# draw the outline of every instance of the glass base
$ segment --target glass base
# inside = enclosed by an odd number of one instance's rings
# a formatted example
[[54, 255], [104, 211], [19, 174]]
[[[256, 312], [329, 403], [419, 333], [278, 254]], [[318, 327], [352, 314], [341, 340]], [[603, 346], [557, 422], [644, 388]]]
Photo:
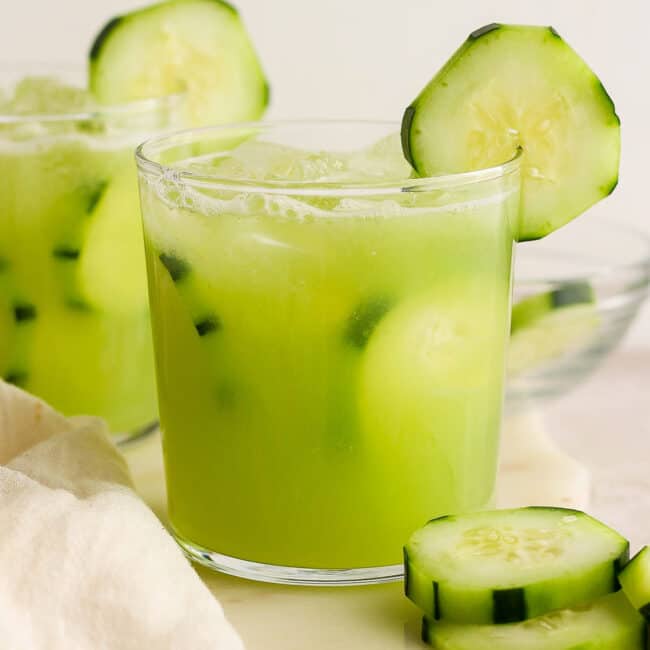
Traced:
[[157, 431], [159, 427], [159, 421], [155, 421], [131, 432], [117, 435], [113, 438], [118, 447], [123, 448], [140, 441]]
[[243, 578], [264, 582], [293, 585], [316, 586], [343, 586], [376, 584], [397, 581], [403, 579], [403, 568], [402, 564], [377, 567], [369, 567], [350, 569], [319, 569], [281, 566], [247, 561], [217, 553], [190, 543], [175, 534], [176, 540], [190, 560], [216, 571]]

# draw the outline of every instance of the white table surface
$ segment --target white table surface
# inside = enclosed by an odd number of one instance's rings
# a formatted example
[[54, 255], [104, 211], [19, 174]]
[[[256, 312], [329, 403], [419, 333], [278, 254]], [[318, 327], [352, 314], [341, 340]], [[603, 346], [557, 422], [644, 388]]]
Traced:
[[[630, 538], [633, 549], [650, 540], [650, 358], [650, 352], [627, 349], [612, 356], [588, 382], [546, 409], [547, 422], [554, 437], [569, 454], [587, 465], [592, 475], [592, 490], [590, 512], [616, 527]], [[245, 641], [248, 650], [346, 650], [392, 650], [424, 647], [419, 640], [420, 614], [404, 597], [401, 584], [380, 585], [371, 587], [313, 588], [278, 586], [251, 582], [198, 569], [199, 575], [222, 604], [229, 618]], [[165, 515], [165, 499], [158, 437], [151, 437], [146, 441], [132, 445], [127, 454], [138, 490], [164, 521]]]

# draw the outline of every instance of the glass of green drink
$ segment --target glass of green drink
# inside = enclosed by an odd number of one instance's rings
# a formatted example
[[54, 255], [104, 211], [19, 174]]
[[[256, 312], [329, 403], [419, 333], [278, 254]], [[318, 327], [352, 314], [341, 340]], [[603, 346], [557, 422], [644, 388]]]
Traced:
[[157, 418], [153, 358], [146, 292], [146, 277], [133, 150], [142, 139], [172, 127], [181, 127], [181, 96], [168, 97], [109, 107], [96, 105], [87, 91], [72, 82], [83, 77], [82, 70], [45, 66], [11, 68], [0, 82], [7, 95], [0, 98], [0, 376], [41, 397], [66, 414], [91, 414], [106, 417], [112, 430], [125, 437], [147, 430]]
[[176, 537], [190, 558], [220, 571], [260, 580], [308, 584], [358, 584], [396, 579], [402, 575], [401, 548], [411, 531], [433, 516], [484, 508], [493, 502], [509, 314], [513, 239], [519, 212], [519, 159], [470, 173], [415, 179], [402, 156], [396, 124], [359, 122], [298, 122], [207, 128], [154, 139], [137, 149], [170, 520]]

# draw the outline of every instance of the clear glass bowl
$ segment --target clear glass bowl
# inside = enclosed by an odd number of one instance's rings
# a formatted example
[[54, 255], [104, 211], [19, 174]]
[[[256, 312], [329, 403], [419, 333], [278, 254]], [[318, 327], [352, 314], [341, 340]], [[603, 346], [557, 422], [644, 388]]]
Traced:
[[533, 325], [535, 332], [519, 332], [527, 338], [512, 345], [507, 392], [508, 410], [528, 403], [548, 400], [566, 393], [594, 371], [623, 338], [648, 293], [650, 278], [650, 237], [636, 229], [619, 223], [615, 219], [586, 216], [542, 240], [518, 245], [515, 273], [513, 306], [532, 296], [543, 294], [552, 302], [553, 292], [575, 286], [584, 294], [586, 288], [591, 294], [591, 299], [568, 308], [562, 307], [546, 312], [546, 317], [553, 311], [551, 318], [544, 321], [544, 315]]

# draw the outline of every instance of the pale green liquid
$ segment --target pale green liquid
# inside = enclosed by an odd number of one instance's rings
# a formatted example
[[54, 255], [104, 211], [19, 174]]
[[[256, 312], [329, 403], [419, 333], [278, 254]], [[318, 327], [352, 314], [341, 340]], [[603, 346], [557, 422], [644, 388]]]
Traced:
[[[455, 211], [425, 209], [402, 216], [336, 217], [301, 215], [251, 201], [247, 210], [208, 215], [206, 209], [169, 208], [150, 187], [144, 186], [143, 206], [170, 518], [177, 535], [196, 545], [237, 558], [270, 564], [319, 568], [350, 568], [400, 563], [402, 546], [413, 530], [438, 515], [487, 507], [493, 499], [509, 303], [512, 236], [508, 221], [516, 212], [516, 197]], [[182, 261], [183, 275], [173, 280], [160, 255]], [[331, 199], [318, 204], [331, 209]]]
[[[36, 136], [15, 142], [7, 130], [7, 140], [0, 138], [0, 376], [45, 399], [66, 414], [91, 414], [106, 417], [113, 431], [127, 433], [156, 419], [155, 381], [146, 295], [143, 279], [145, 274], [139, 220], [136, 176], [131, 142], [107, 146], [104, 139], [67, 134]], [[105, 205], [99, 215], [95, 210], [110, 189], [115, 210]], [[111, 220], [124, 225], [112, 228]]]

